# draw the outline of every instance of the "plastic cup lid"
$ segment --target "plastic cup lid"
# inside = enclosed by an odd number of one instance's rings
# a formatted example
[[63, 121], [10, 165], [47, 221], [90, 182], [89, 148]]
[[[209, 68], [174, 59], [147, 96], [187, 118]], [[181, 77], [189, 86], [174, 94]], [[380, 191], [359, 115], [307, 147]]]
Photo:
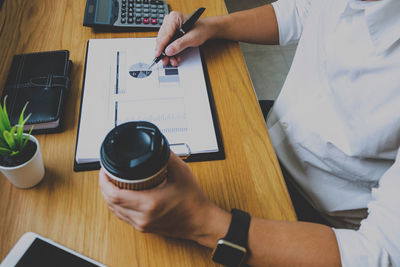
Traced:
[[114, 176], [129, 180], [139, 180], [153, 175], [159, 171], [168, 161], [170, 153], [170, 149], [167, 140], [155, 124], [144, 121], [135, 121], [122, 124], [111, 130], [106, 136], [101, 146], [100, 155], [100, 159], [103, 166]]

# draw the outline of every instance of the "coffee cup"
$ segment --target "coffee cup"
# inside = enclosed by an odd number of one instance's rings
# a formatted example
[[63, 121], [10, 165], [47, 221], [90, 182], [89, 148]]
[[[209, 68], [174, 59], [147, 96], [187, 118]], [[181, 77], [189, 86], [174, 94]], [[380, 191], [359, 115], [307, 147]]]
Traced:
[[122, 189], [137, 190], [143, 190], [152, 188], [163, 182], [167, 175], [167, 165], [170, 154], [170, 150], [168, 142], [157, 126], [149, 122], [143, 121], [134, 121], [122, 124], [114, 128], [107, 134], [102, 143], [100, 151], [100, 162], [102, 167], [112, 183]]

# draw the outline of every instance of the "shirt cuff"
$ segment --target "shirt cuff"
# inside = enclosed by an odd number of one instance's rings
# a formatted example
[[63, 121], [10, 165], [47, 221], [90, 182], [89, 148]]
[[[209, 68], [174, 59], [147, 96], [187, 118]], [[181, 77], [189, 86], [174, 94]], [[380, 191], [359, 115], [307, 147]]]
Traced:
[[383, 249], [379, 247], [376, 243], [372, 242], [364, 237], [360, 232], [353, 230], [343, 229], [339, 229], [331, 228], [335, 233], [340, 253], [342, 266], [344, 267], [349, 266], [391, 266], [389, 257], [387, 252]]
[[272, 3], [275, 13], [278, 25], [279, 31], [279, 45], [287, 45], [298, 42], [301, 35], [302, 30], [302, 26], [296, 14], [296, 1], [280, 0]]

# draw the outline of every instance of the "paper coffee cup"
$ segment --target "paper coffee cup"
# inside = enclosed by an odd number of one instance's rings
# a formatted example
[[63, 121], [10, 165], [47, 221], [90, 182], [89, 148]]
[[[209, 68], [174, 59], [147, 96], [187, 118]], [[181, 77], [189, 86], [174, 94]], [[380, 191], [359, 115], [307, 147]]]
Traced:
[[100, 162], [102, 167], [110, 179], [110, 181], [121, 189], [138, 190], [143, 190], [152, 188], [160, 184], [167, 177], [167, 165], [170, 154], [170, 149], [167, 139], [155, 125], [149, 122], [143, 121], [136, 121], [122, 124], [116, 127], [109, 132], [102, 143], [100, 151]]

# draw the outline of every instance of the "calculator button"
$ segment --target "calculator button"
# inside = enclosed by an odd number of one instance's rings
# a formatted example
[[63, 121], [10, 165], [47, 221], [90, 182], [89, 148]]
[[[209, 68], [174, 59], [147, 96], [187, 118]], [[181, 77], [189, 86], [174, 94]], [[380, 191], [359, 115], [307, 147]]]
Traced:
[[142, 20], [141, 17], [136, 17], [135, 21], [137, 25], [138, 24], [141, 24]]
[[144, 8], [143, 11], [145, 13], [149, 13], [149, 9], [148, 8]]
[[134, 14], [132, 13], [134, 12], [129, 12], [128, 15], [129, 18], [132, 18]]
[[144, 18], [143, 21], [144, 24], [149, 24], [150, 20], [149, 22], [149, 18]]
[[152, 18], [151, 20], [151, 24], [154, 24], [152, 25], [157, 24], [157, 18]]
[[133, 18], [129, 17], [128, 19], [128, 23], [131, 24], [133, 23]]
[[163, 19], [160, 19], [159, 17], [158, 21], [160, 25], [163, 23]]
[[135, 2], [140, 4], [141, 2], [141, 0], [135, 0], [137, 1]]
[[126, 23], [126, 19], [125, 18], [121, 18], [121, 23]]
[[157, 5], [152, 4], [150, 5], [151, 9], [156, 9], [157, 7]]
[[159, 19], [163, 19], [164, 17], [164, 15], [163, 14], [159, 14], [158, 17]]
[[149, 4], [143, 4], [144, 9], [145, 8], [149, 8], [150, 7]]
[[121, 12], [121, 17], [124, 18], [126, 17], [126, 13], [124, 11], [122, 14]]
[[148, 17], [146, 18], [150, 17], [149, 13], [143, 13], [143, 17]]
[[140, 13], [142, 13], [142, 9], [141, 8], [137, 8], [136, 7], [135, 12]]
[[130, 7], [132, 8], [128, 8], [128, 12], [134, 12], [134, 8]]

